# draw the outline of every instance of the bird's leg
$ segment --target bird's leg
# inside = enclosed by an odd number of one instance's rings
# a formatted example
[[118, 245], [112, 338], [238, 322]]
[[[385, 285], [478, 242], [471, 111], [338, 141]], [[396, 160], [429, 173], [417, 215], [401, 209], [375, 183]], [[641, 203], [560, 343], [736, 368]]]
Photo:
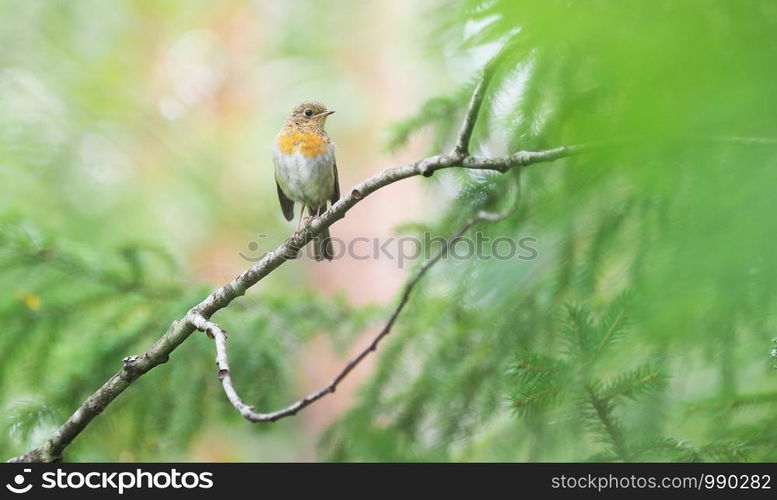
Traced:
[[305, 206], [304, 202], [301, 206], [300, 216], [298, 222], [295, 233], [299, 233], [302, 220], [302, 219], [304, 215]]
[[311, 212], [305, 221], [305, 226], [308, 227], [310, 226], [313, 221], [317, 218], [317, 211], [315, 212]]
[[300, 215], [296, 229], [291, 238], [295, 241], [299, 241], [300, 237], [300, 226], [304, 213], [305, 206], [303, 203], [301, 207]]
[[[319, 209], [313, 209], [312, 207], [308, 206], [308, 212], [309, 210], [308, 216], [304, 218], [304, 225], [306, 228], [310, 226], [311, 225], [313, 221], [315, 221], [319, 213]], [[301, 216], [302, 218], [302, 213]]]

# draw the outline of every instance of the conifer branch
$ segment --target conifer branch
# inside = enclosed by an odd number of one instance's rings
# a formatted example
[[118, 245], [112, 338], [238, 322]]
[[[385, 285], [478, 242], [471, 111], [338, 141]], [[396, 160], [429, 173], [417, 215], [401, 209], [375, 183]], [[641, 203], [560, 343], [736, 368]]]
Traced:
[[[372, 193], [398, 181], [419, 175], [428, 176], [441, 169], [460, 168], [505, 172], [514, 168], [554, 160], [582, 152], [586, 146], [569, 146], [540, 151], [521, 151], [510, 155], [493, 157], [473, 156], [455, 149], [445, 154], [435, 155], [406, 165], [386, 170], [360, 183], [294, 237], [286, 240], [274, 250], [268, 253], [258, 262], [225, 285], [217, 289], [197, 305], [192, 308], [180, 319], [173, 322], [165, 333], [143, 354], [125, 358], [122, 368], [83, 402], [67, 420], [41, 446], [22, 455], [12, 458], [10, 462], [48, 462], [60, 460], [64, 450], [88, 425], [98, 415], [139, 377], [168, 360], [169, 355], [196, 330], [191, 319], [203, 317], [207, 322], [212, 315], [229, 304], [284, 263], [295, 258], [300, 249], [325, 229], [344, 217], [348, 210]], [[477, 88], [463, 126], [457, 144], [468, 144], [486, 84], [485, 80]], [[489, 220], [494, 214], [480, 214], [478, 220]], [[214, 327], [204, 324], [215, 338]]]
[[611, 414], [611, 407], [609, 401], [602, 399], [590, 385], [586, 385], [586, 392], [589, 402], [594, 410], [596, 416], [599, 420], [602, 426], [604, 433], [612, 443], [614, 452], [619, 459], [625, 462], [630, 461], [630, 455], [626, 447], [626, 444], [618, 424], [613, 418]]
[[218, 376], [229, 401], [243, 417], [252, 422], [273, 422], [282, 418], [295, 415], [301, 410], [327, 395], [335, 392], [337, 387], [351, 372], [359, 364], [372, 352], [376, 350], [379, 344], [391, 331], [397, 319], [409, 300], [411, 294], [416, 285], [431, 267], [438, 262], [457, 241], [475, 224], [482, 221], [496, 222], [505, 218], [512, 210], [499, 214], [482, 212], [465, 223], [428, 262], [424, 263], [415, 275], [405, 284], [400, 300], [382, 329], [363, 350], [346, 364], [343, 368], [327, 385], [286, 407], [270, 413], [257, 413], [252, 406], [245, 404], [238, 394], [232, 383], [226, 344], [227, 334], [222, 327], [199, 314], [191, 314], [188, 319], [194, 327], [214, 338], [216, 351], [216, 361], [218, 368]]

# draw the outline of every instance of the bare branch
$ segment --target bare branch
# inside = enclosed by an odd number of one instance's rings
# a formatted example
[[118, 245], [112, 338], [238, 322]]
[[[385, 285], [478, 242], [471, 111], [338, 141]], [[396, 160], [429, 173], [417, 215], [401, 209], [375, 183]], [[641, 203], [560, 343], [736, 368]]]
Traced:
[[484, 66], [482, 74], [477, 83], [469, 102], [453, 153], [455, 155], [463, 159], [469, 155], [471, 138], [482, 104], [494, 70], [499, 63], [500, 57], [504, 53], [500, 52]]
[[466, 157], [469, 153], [469, 148], [472, 134], [482, 103], [487, 85], [487, 79], [484, 77], [479, 80], [471, 97], [458, 138], [454, 151], [454, 153], [462, 158]]
[[328, 394], [334, 393], [339, 384], [350, 374], [352, 370], [372, 352], [376, 350], [380, 341], [390, 333], [397, 319], [407, 303], [415, 286], [432, 266], [439, 261], [449, 248], [459, 240], [467, 230], [480, 221], [497, 222], [505, 217], [510, 213], [498, 214], [482, 212], [470, 220], [445, 243], [428, 262], [424, 263], [416, 274], [405, 285], [400, 300], [385, 325], [365, 349], [347, 363], [344, 367], [327, 385], [286, 407], [270, 413], [256, 413], [253, 408], [242, 401], [232, 383], [226, 344], [227, 335], [225, 330], [217, 324], [198, 314], [190, 315], [189, 320], [195, 328], [211, 335], [215, 339], [217, 371], [225, 393], [230, 402], [244, 418], [252, 422], [271, 422], [293, 415]]
[[[64, 449], [117, 397], [139, 377], [168, 360], [169, 355], [195, 331], [194, 320], [202, 325], [199, 318], [204, 318], [207, 322], [213, 314], [244, 294], [251, 287], [287, 261], [294, 258], [300, 249], [323, 230], [343, 218], [348, 210], [373, 192], [401, 180], [419, 175], [430, 176], [438, 170], [450, 168], [463, 168], [504, 172], [516, 167], [551, 161], [580, 152], [584, 146], [570, 146], [541, 151], [524, 151], [501, 157], [473, 157], [456, 150], [446, 154], [432, 156], [410, 164], [386, 170], [357, 185], [324, 213], [300, 232], [297, 238], [289, 238], [254, 265], [225, 285], [217, 289], [197, 305], [190, 309], [182, 319], [174, 321], [163, 335], [142, 355], [127, 358], [120, 370], [82, 403], [63, 425], [54, 432], [43, 445], [25, 454], [10, 459], [15, 462], [52, 461], [59, 460]], [[480, 104], [481, 97], [474, 96], [462, 132], [459, 143], [463, 144], [468, 142]], [[217, 340], [216, 329], [210, 325], [203, 325]], [[482, 92], [483, 86], [479, 85], [475, 92]], [[480, 214], [481, 220], [488, 220], [485, 214]]]

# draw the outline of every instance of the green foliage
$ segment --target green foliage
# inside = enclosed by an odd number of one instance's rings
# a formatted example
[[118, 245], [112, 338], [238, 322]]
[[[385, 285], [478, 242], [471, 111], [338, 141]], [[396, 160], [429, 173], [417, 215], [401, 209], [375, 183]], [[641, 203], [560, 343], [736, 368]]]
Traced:
[[[586, 154], [525, 169], [517, 212], [499, 224], [478, 226], [486, 236], [536, 237], [540, 255], [533, 261], [482, 259], [443, 261], [427, 278], [395, 337], [383, 350], [376, 377], [366, 385], [354, 410], [330, 431], [323, 448], [338, 460], [641, 460], [682, 461], [775, 460], [777, 379], [768, 353], [777, 322], [777, 268], [772, 257], [777, 249], [773, 186], [777, 185], [777, 98], [773, 88], [777, 77], [777, 4], [767, 1], [558, 1], [466, 0], [447, 16], [449, 43], [464, 51], [498, 50], [475, 136], [474, 151], [503, 152], [578, 144], [600, 144]], [[478, 209], [507, 201], [516, 177], [442, 172], [458, 182], [461, 194], [435, 230], [447, 235]], [[401, 138], [432, 121], [414, 118], [403, 124]], [[461, 37], [463, 19], [477, 28]]]
[[[438, 37], [434, 43], [451, 68], [481, 68], [489, 80], [470, 149], [477, 154], [501, 154], [575, 144], [595, 146], [584, 154], [502, 175], [451, 169], [438, 173], [426, 199], [451, 200], [431, 231], [448, 236], [479, 210], [515, 209], [505, 220], [473, 227], [486, 238], [532, 238], [536, 259], [498, 259], [493, 247], [473, 259], [446, 258], [429, 271], [376, 356], [378, 360], [349, 411], [325, 432], [321, 455], [333, 460], [417, 461], [777, 461], [777, 374], [769, 353], [777, 326], [777, 219], [773, 216], [777, 166], [777, 3], [770, 0], [544, 0], [458, 0], [427, 17]], [[200, 94], [223, 75], [248, 74], [247, 65], [228, 73], [219, 65], [240, 62], [255, 47], [214, 32], [239, 32], [242, 12], [225, 13], [207, 2], [84, 2], [0, 4], [5, 27], [0, 36], [0, 175], [0, 301], [0, 455], [5, 458], [36, 446], [119, 367], [122, 357], [142, 352], [176, 319], [211, 291], [199, 265], [221, 259], [212, 239], [231, 249], [258, 221], [278, 220], [272, 184], [243, 173], [256, 161], [255, 128], [270, 138], [269, 120], [248, 118], [236, 111], [235, 96], [259, 81], [265, 94], [287, 64], [303, 91], [344, 78], [343, 60], [366, 60], [332, 34], [345, 4], [319, 11], [295, 6], [279, 15], [282, 36], [263, 35], [260, 46], [278, 60], [246, 86], [227, 79], [233, 93]], [[300, 420], [251, 427], [227, 404], [215, 375], [212, 342], [199, 332], [176, 350], [171, 359], [118, 398], [67, 450], [68, 460], [172, 460], [189, 457], [205, 434], [237, 432], [247, 448], [259, 442], [263, 459], [287, 459]], [[292, 389], [300, 346], [318, 332], [326, 332], [342, 347], [375, 318], [374, 311], [308, 291], [275, 272], [260, 291], [240, 299], [215, 318], [228, 330], [233, 376], [243, 398], [261, 409], [278, 407], [300, 396]], [[428, 131], [435, 154], [451, 147], [478, 74], [460, 74], [458, 91], [443, 89], [393, 129], [388, 149], [402, 148], [418, 130]], [[365, 104], [374, 95], [352, 91], [370, 79], [362, 77], [335, 90], [361, 120], [373, 120]], [[193, 91], [180, 93], [164, 74], [178, 65], [205, 78]], [[158, 109], [178, 103], [188, 119], [163, 117]], [[237, 50], [225, 58], [214, 46], [214, 38]], [[430, 224], [407, 223], [402, 231], [422, 233]], [[226, 460], [258, 455], [229, 453], [207, 457]], [[308, 30], [309, 18], [325, 24], [326, 30]]]
[[[180, 281], [178, 260], [154, 246], [127, 244], [103, 251], [49, 238], [27, 221], [7, 220], [0, 229], [0, 283], [8, 292], [0, 302], [0, 312], [5, 319], [0, 349], [4, 354], [0, 400], [0, 452], [9, 457], [37, 446], [42, 438], [67, 419], [77, 405], [120, 368], [123, 357], [144, 352], [171, 324], [211, 291], [209, 287]], [[213, 343], [200, 333], [171, 355], [171, 361], [135, 383], [134, 387], [112, 404], [66, 452], [70, 460], [130, 460], [148, 456], [173, 459], [185, 450], [195, 435], [215, 419], [240, 423], [240, 417], [225, 399], [215, 373]], [[305, 291], [294, 296], [248, 296], [236, 302], [220, 320], [231, 333], [229, 344], [235, 380], [245, 399], [260, 408], [274, 409], [293, 401], [298, 395], [291, 391], [295, 353], [301, 343], [318, 331], [329, 331], [341, 345], [364, 327], [373, 314], [369, 309], [356, 310], [341, 298], [329, 300]], [[270, 428], [261, 426], [252, 428], [259, 433]]]
[[[632, 440], [635, 430], [627, 431], [618, 414], [619, 407], [627, 400], [642, 400], [642, 396], [661, 390], [665, 384], [665, 372], [658, 366], [638, 363], [633, 360], [626, 361], [627, 367], [605, 379], [599, 372], [608, 372], [602, 366], [608, 358], [617, 358], [617, 339], [625, 330], [627, 314], [623, 299], [618, 299], [613, 306], [607, 308], [598, 322], [591, 322], [588, 311], [581, 307], [568, 307], [562, 328], [566, 356], [562, 359], [549, 358], [539, 354], [530, 354], [516, 362], [508, 372], [514, 379], [515, 393], [510, 396], [510, 405], [521, 415], [556, 413], [552, 421], [569, 422], [579, 415], [584, 418], [584, 427], [597, 437], [608, 449], [597, 454], [624, 461], [633, 460], [654, 451], [646, 446], [640, 446], [640, 455], [634, 455]], [[558, 431], [563, 433], [565, 429], [563, 425]], [[568, 438], [582, 438], [579, 434]]]

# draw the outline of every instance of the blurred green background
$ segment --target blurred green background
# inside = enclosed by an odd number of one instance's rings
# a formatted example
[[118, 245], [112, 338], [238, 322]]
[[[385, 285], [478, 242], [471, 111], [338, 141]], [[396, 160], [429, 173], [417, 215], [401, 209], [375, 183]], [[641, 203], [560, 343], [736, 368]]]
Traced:
[[[247, 423], [227, 404], [214, 370], [212, 341], [198, 333], [115, 401], [64, 453], [69, 461], [499, 460], [514, 461], [776, 460], [777, 376], [770, 350], [776, 333], [777, 169], [777, 4], [769, 0], [620, 0], [477, 1], [427, 2], [113, 1], [81, 1], [0, 2], [0, 241], [0, 456], [8, 458], [38, 445], [120, 366], [121, 357], [143, 352], [177, 317], [287, 237], [293, 228], [281, 217], [272, 176], [271, 144], [290, 109], [304, 99], [318, 99], [337, 111], [327, 125], [336, 145], [342, 191], [378, 171], [450, 148], [474, 83], [491, 56], [490, 83], [475, 131], [473, 151], [484, 156], [590, 142], [610, 144], [589, 153], [504, 174], [452, 170], [390, 186], [364, 200], [331, 228], [336, 238], [450, 235], [477, 211], [518, 207], [504, 222], [476, 227], [489, 237], [536, 237], [537, 259], [442, 261], [426, 277], [392, 335], [342, 389], [296, 416], [270, 425]], [[385, 320], [408, 269], [385, 257], [365, 260], [345, 257], [331, 263], [289, 262], [215, 318], [229, 330], [234, 380], [245, 401], [269, 412], [324, 384]]]

